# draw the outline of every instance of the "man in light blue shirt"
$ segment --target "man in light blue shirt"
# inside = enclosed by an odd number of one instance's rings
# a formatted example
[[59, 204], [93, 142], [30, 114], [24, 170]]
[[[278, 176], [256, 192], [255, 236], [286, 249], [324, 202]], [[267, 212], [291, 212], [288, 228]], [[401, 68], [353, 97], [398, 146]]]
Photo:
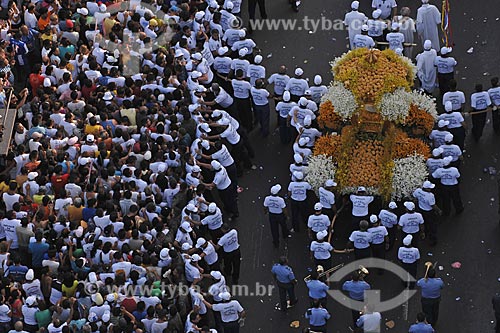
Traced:
[[327, 329], [326, 325], [328, 320], [331, 316], [325, 308], [321, 307], [319, 300], [314, 300], [312, 308], [308, 309], [305, 315], [306, 318], [309, 319], [309, 330], [316, 332], [322, 332], [326, 333], [326, 329]]
[[424, 313], [418, 313], [417, 316], [417, 323], [410, 326], [409, 331], [409, 333], [433, 333], [435, 332], [431, 325], [426, 322], [426, 318]]
[[310, 276], [310, 280], [306, 284], [309, 291], [308, 293], [311, 300], [314, 304], [314, 301], [319, 300], [321, 305], [326, 308], [327, 298], [327, 293], [329, 289], [328, 285], [322, 282], [318, 278], [318, 271], [313, 271]]
[[[363, 281], [359, 273], [355, 271], [352, 276], [352, 280], [344, 282], [342, 289], [343, 290], [348, 292], [351, 299], [355, 301], [364, 301], [364, 294], [365, 290], [371, 289], [371, 287], [367, 282]], [[352, 316], [354, 325], [360, 316], [359, 310], [352, 310]]]
[[436, 277], [436, 272], [434, 268], [430, 268], [427, 275], [427, 278], [422, 278], [417, 281], [417, 285], [421, 290], [421, 298], [422, 310], [425, 315], [427, 319], [428, 323], [434, 326], [436, 325], [439, 313], [439, 306], [440, 302], [441, 292], [444, 286], [442, 279]]

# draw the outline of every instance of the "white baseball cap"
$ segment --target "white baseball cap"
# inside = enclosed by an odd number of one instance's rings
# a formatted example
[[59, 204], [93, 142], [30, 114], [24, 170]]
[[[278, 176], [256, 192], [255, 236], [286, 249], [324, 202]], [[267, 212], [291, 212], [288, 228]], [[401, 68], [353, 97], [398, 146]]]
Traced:
[[333, 181], [335, 180], [329, 179], [325, 181], [325, 186], [328, 187], [333, 187], [337, 186], [337, 183], [335, 182]]
[[214, 160], [212, 160], [211, 163], [212, 168], [215, 170], [219, 170], [221, 169], [221, 165], [218, 161]]
[[372, 16], [374, 19], [378, 19], [381, 16], [382, 12], [380, 9], [377, 9], [372, 12]]
[[294, 177], [299, 180], [302, 180], [304, 177], [303, 173], [299, 171], [295, 171], [293, 174]]
[[38, 172], [29, 172], [28, 175], [28, 179], [30, 180], [34, 180], [37, 176], [38, 178]]
[[411, 211], [413, 211], [415, 208], [415, 204], [413, 202], [408, 201], [404, 202], [404, 204], [405, 208]]
[[198, 248], [202, 246], [207, 242], [205, 238], [200, 237], [200, 239], [199, 237], [196, 243], [196, 248]]
[[424, 49], [426, 50], [430, 50], [432, 47], [432, 42], [429, 40], [425, 40], [425, 41], [423, 45]]
[[403, 239], [403, 243], [405, 246], [409, 246], [411, 244], [413, 237], [412, 235], [408, 235]]
[[203, 58], [201, 53], [198, 52], [194, 53], [191, 57], [194, 59], [198, 61], [201, 61], [202, 59]]
[[442, 148], [435, 148], [434, 150], [433, 148], [432, 155], [435, 157], [437, 157], [441, 155], [444, 151]]
[[197, 165], [196, 165], [192, 167], [191, 171], [192, 173], [195, 172], [193, 173], [201, 172], [201, 168]]
[[[314, 84], [319, 85], [322, 83], [322, 79], [321, 75], [315, 75], [314, 80]], [[357, 2], [356, 0], [355, 2]]]
[[201, 142], [201, 146], [205, 149], [209, 149], [210, 145], [209, 141], [205, 140], [202, 140]]
[[357, 192], [366, 192], [366, 188], [364, 186], [360, 186], [359, 188], [358, 186]]
[[318, 202], [318, 204], [317, 202], [314, 206], [314, 209], [315, 211], [319, 211], [323, 209], [323, 205], [322, 204]]
[[197, 254], [193, 254], [191, 257], [191, 261], [193, 262], [197, 262], [201, 260], [203, 258], [199, 257], [201, 256]]
[[363, 24], [361, 28], [361, 30], [366, 32], [366, 31], [370, 30], [369, 29], [368, 25], [364, 24]]
[[351, 4], [351, 9], [356, 10], [359, 8], [359, 1], [353, 1]]
[[305, 115], [304, 121], [304, 125], [306, 126], [310, 126], [312, 122], [311, 116], [307, 115], [306, 117]]
[[192, 230], [192, 228], [189, 222], [184, 222], [181, 224], [181, 228], [185, 230], [187, 232], [191, 232]]
[[390, 202], [388, 206], [390, 209], [395, 209], [397, 208], [397, 204], [394, 202]]
[[241, 48], [238, 52], [239, 56], [242, 57], [247, 55], [249, 50], [245, 47]]
[[232, 295], [228, 292], [223, 292], [218, 295], [221, 299], [226, 301], [230, 300], [231, 296]]
[[299, 100], [299, 105], [304, 106], [306, 106], [308, 102], [307, 98], [303, 97], [302, 96]]
[[33, 269], [29, 269], [26, 274], [25, 276], [26, 280], [30, 281], [34, 279], [34, 271]]
[[324, 231], [321, 231], [317, 233], [316, 234], [316, 238], [319, 240], [323, 240], [326, 236], [327, 238], [328, 232], [326, 230], [322, 230]]
[[370, 214], [370, 223], [374, 224], [375, 223], [378, 221], [378, 217], [376, 215], [372, 214], [371, 216]]
[[453, 134], [449, 133], [451, 134], [446, 134], [444, 138], [445, 142], [449, 143], [453, 141]]
[[165, 248], [160, 251], [160, 255], [159, 256], [161, 260], [165, 260], [169, 258], [169, 250], [166, 248]]
[[36, 304], [37, 300], [36, 296], [30, 296], [26, 299], [26, 303], [28, 306], [32, 306]]
[[191, 72], [191, 77], [192, 79], [196, 79], [202, 76], [202, 73], [198, 71], [195, 71]]
[[295, 70], [295, 74], [296, 76], [300, 76], [303, 75], [304, 71], [303, 72], [302, 68], [296, 68]]
[[270, 190], [270, 191], [272, 195], [276, 195], [281, 189], [281, 185], [279, 184], [275, 184], [277, 185], [272, 186]]
[[427, 189], [431, 189], [435, 188], [435, 184], [433, 184], [433, 183], [429, 181], [425, 181], [423, 184], [423, 188]]
[[79, 8], [76, 10], [78, 14], [80, 14], [84, 16], [86, 16], [90, 13], [89, 12], [87, 8]]
[[216, 211], [217, 207], [216, 203], [214, 202], [210, 203], [208, 206], [208, 210], [210, 213], [214, 213]]
[[299, 154], [294, 154], [294, 159], [295, 163], [297, 163], [298, 164], [303, 162], [303, 157]]
[[222, 278], [222, 275], [220, 271], [214, 271], [210, 272], [210, 274], [214, 279], [219, 280]]
[[291, 98], [290, 93], [289, 91], [284, 91], [283, 95], [283, 99], [285, 102], [289, 102]]
[[256, 55], [254, 58], [254, 63], [256, 64], [260, 64], [262, 62], [263, 58], [261, 55]]
[[220, 47], [218, 50], [218, 54], [221, 56], [227, 53], [228, 53], [229, 49], [228, 47]]
[[196, 11], [195, 18], [196, 20], [200, 20], [205, 16], [205, 12], [201, 11], [197, 12]]
[[452, 50], [452, 48], [450, 47], [442, 47], [440, 51], [441, 55], [445, 55], [451, 52]]
[[202, 123], [199, 125], [199, 129], [202, 130], [207, 133], [211, 132], [211, 130], [208, 124], [209, 123]]
[[194, 204], [190, 203], [186, 206], [186, 210], [190, 211], [191, 212], [195, 213], [199, 210], [198, 209]]
[[445, 106], [444, 104], [445, 110], [447, 112], [451, 112], [453, 109], [453, 105], [451, 101], [449, 101], [445, 102]]
[[51, 87], [52, 84], [50, 78], [45, 78], [43, 82], [43, 86], [46, 87]]

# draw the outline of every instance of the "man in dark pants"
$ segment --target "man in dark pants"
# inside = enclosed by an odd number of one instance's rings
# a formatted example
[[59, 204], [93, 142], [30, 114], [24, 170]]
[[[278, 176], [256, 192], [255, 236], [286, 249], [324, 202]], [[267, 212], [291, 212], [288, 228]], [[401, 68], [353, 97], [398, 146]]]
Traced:
[[[487, 116], [487, 112], [486, 112], [491, 105], [491, 100], [488, 92], [484, 91], [482, 84], [476, 84], [475, 88], [475, 92], [471, 96], [471, 103], [472, 113], [473, 113], [471, 117], [473, 126], [472, 128], [472, 132], [475, 142], [478, 142], [482, 135], [486, 121]], [[474, 112], [479, 112], [475, 115]]]
[[[283, 256], [279, 258], [279, 262], [273, 266], [271, 271], [278, 287], [280, 301], [279, 306], [277, 309], [281, 311], [286, 312], [289, 305], [291, 307], [297, 303], [298, 299], [296, 298], [294, 289], [297, 281], [293, 272], [292, 268], [288, 266], [288, 262], [287, 257]], [[287, 294], [289, 303], [288, 305], [287, 301]]]
[[237, 199], [237, 189], [236, 185], [232, 182], [225, 168], [216, 160], [212, 160], [211, 165], [212, 169], [214, 170], [215, 174], [211, 188], [217, 188], [220, 197], [224, 205], [224, 210], [231, 214], [229, 219], [234, 219], [239, 217], [239, 213]]
[[[359, 301], [364, 302], [364, 294], [365, 290], [371, 289], [371, 287], [367, 282], [363, 281], [363, 279], [359, 272], [360, 271], [355, 271], [352, 275], [352, 280], [344, 282], [343, 287], [342, 285], [342, 290], [349, 292], [349, 297], [354, 301]], [[352, 309], [352, 316], [354, 327], [356, 323], [360, 316], [360, 311], [363, 309]]]
[[[385, 253], [389, 245], [388, 231], [387, 231], [386, 227], [381, 225], [380, 221], [376, 215], [370, 215], [370, 222], [371, 226], [368, 230], [372, 237], [371, 238], [372, 242], [371, 245], [372, 255], [374, 258], [385, 259], [386, 256]], [[384, 273], [384, 269], [380, 268], [377, 271], [380, 276]]]
[[255, 21], [255, 15], [257, 4], [258, 4], [261, 17], [261, 19], [267, 19], [267, 15], [265, 7], [265, 0], [249, 0], [248, 3], [248, 7], [249, 19], [253, 21], [254, 19]]
[[422, 215], [425, 221], [424, 226], [426, 235], [428, 235], [431, 246], [437, 244], [437, 216], [441, 215], [441, 211], [436, 204], [435, 196], [432, 192], [436, 185], [429, 181], [425, 181], [422, 186], [422, 188], [417, 189], [413, 192], [413, 196], [418, 200], [418, 205], [419, 211]]
[[279, 229], [281, 226], [282, 236], [285, 240], [289, 235], [289, 231], [286, 222], [287, 218], [286, 205], [285, 200], [281, 197], [277, 195], [281, 189], [281, 187], [278, 183], [271, 188], [271, 195], [266, 197], [264, 200], [264, 208], [266, 213], [269, 213], [269, 220], [272, 238], [273, 238], [273, 244], [275, 248], [279, 247]]
[[449, 83], [454, 77], [454, 71], [457, 64], [456, 60], [452, 57], [448, 56], [452, 49], [447, 47], [442, 47], [440, 51], [440, 56], [436, 57], [435, 62], [435, 67], [437, 67], [437, 75], [440, 93], [441, 97], [450, 90]]
[[443, 168], [438, 168], [432, 175], [435, 179], [439, 178], [441, 182], [442, 186], [442, 200], [443, 204], [442, 209], [444, 216], [449, 216], [451, 208], [450, 201], [453, 201], [454, 208], [457, 215], [463, 212], [464, 209], [459, 189], [459, 184], [458, 180], [460, 176], [458, 169], [449, 165], [450, 161], [449, 159], [445, 159]]
[[417, 285], [421, 290], [421, 298], [422, 310], [426, 317], [429, 324], [435, 326], [437, 322], [439, 313], [439, 307], [441, 295], [441, 290], [444, 286], [443, 282], [440, 278], [436, 278], [436, 272], [434, 268], [430, 268], [427, 275], [427, 278], [422, 278], [417, 281]]
[[236, 229], [230, 229], [229, 225], [225, 224], [222, 227], [222, 231], [224, 234], [219, 240], [216, 246], [216, 250], [219, 250], [222, 246], [223, 250], [223, 254], [224, 272], [226, 277], [228, 278], [231, 276], [233, 284], [238, 284], [239, 277], [240, 271], [240, 266], [241, 256], [240, 247], [238, 239], [238, 233]]
[[497, 134], [500, 134], [500, 94], [499, 77], [495, 77], [491, 79], [491, 86], [492, 86], [488, 91], [493, 107], [492, 108], [492, 120], [494, 132]]
[[301, 221], [303, 223], [307, 217], [307, 191], [311, 190], [311, 185], [307, 182], [303, 180], [304, 176], [302, 172], [296, 172], [292, 173], [297, 181], [291, 181], [288, 187], [288, 194], [291, 200], [292, 216], [292, 228], [290, 231], [295, 231], [299, 233], [300, 229]]

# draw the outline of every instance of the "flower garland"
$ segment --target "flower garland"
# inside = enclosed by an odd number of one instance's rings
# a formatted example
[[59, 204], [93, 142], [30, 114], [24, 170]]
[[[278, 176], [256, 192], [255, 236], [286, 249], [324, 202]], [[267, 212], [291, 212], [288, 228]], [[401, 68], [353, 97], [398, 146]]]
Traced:
[[358, 105], [354, 96], [352, 92], [345, 87], [342, 83], [334, 82], [329, 88], [325, 95], [323, 96], [322, 101], [324, 103], [330, 101], [333, 107], [334, 112], [342, 118], [342, 120], [349, 120], [354, 113], [357, 109]]
[[410, 198], [413, 192], [416, 188], [420, 187], [427, 177], [428, 173], [425, 160], [422, 156], [415, 155], [408, 157], [394, 160], [394, 168], [392, 182], [392, 200], [402, 200], [405, 198]]
[[333, 162], [332, 158], [326, 155], [316, 155], [308, 158], [308, 163], [305, 180], [310, 184], [314, 191], [314, 192], [318, 192], [319, 187], [323, 186], [326, 180], [335, 178], [336, 168], [335, 164]]
[[392, 93], [388, 93], [384, 94], [380, 102], [377, 106], [379, 109], [384, 119], [395, 122], [399, 124], [403, 124], [408, 115], [411, 103], [410, 102], [409, 93], [403, 88], [398, 88]]

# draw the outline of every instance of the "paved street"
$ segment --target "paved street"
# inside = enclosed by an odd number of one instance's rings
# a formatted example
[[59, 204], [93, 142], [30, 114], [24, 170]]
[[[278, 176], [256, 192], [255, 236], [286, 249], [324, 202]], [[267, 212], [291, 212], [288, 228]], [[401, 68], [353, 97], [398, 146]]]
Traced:
[[[440, 224], [438, 245], [434, 248], [422, 247], [419, 277], [424, 276], [424, 261], [436, 261], [445, 268], [437, 273], [445, 282], [437, 332], [493, 332], [491, 297], [495, 291], [500, 290], [500, 267], [498, 263], [500, 256], [500, 236], [496, 180], [483, 172], [483, 168], [491, 166], [499, 168], [499, 138], [492, 134], [491, 123], [487, 123], [484, 137], [479, 144], [468, 142], [463, 165], [461, 191], [466, 210], [460, 217], [444, 219]], [[257, 282], [265, 285], [272, 284], [271, 266], [284, 251], [283, 245], [279, 250], [273, 250], [267, 218], [262, 211], [262, 202], [270, 187], [278, 181], [285, 189], [289, 183], [288, 166], [292, 159], [292, 147], [279, 144], [278, 132], [276, 132], [265, 141], [257, 137], [253, 138], [257, 153], [256, 164], [262, 167], [247, 174], [239, 183], [246, 189], [240, 196], [241, 217], [238, 222], [243, 255], [241, 284], [252, 286]], [[498, 46], [500, 42], [500, 36], [497, 32], [500, 27], [500, 13], [494, 0], [467, 1], [450, 0], [455, 45], [453, 55], [457, 60], [459, 88], [465, 91], [467, 98], [475, 84], [480, 82], [488, 88], [490, 75], [500, 75]], [[306, 76], [312, 79], [315, 74], [322, 74], [325, 85], [331, 80], [329, 61], [347, 51], [346, 31], [319, 31], [313, 34], [303, 31], [281, 31], [255, 31], [253, 37], [261, 48], [269, 75], [282, 64], [287, 64], [291, 73], [295, 66], [302, 66]], [[286, 315], [273, 310], [278, 300], [277, 293], [270, 296], [241, 297], [240, 300], [249, 315], [242, 332], [300, 332], [289, 327], [291, 320], [300, 320], [303, 328], [307, 325], [303, 317], [308, 304], [307, 291], [302, 280], [311, 264], [307, 248], [308, 244], [305, 233], [293, 235], [288, 244], [288, 257], [300, 282], [297, 289], [299, 304]], [[269, 18], [319, 18], [323, 15], [331, 19], [342, 18], [350, 6], [350, 1], [333, 1], [305, 0], [298, 15], [289, 8], [286, 0], [267, 0]], [[367, 279], [374, 289], [381, 289], [383, 300], [400, 293], [402, 287], [395, 276], [387, 273], [381, 277], [371, 273]], [[329, 332], [348, 332], [347, 326], [351, 324], [350, 310], [342, 307], [330, 299], [328, 308], [332, 316], [329, 325]], [[402, 320], [403, 310], [399, 308], [383, 314], [384, 321], [395, 320], [396, 326], [389, 332], [407, 332], [410, 323]], [[339, 249], [344, 248], [346, 218], [342, 215], [336, 223], [334, 246]], [[421, 309], [418, 295], [410, 301], [409, 320], [413, 322], [416, 314]], [[398, 1], [399, 7], [410, 6], [414, 18], [420, 1]], [[334, 263], [349, 263], [354, 256], [335, 255]], [[360, 10], [370, 16], [369, 1], [362, 1]], [[452, 269], [450, 264], [456, 261], [463, 263], [460, 269]], [[475, 48], [472, 54], [465, 52], [471, 47]], [[395, 251], [390, 256], [394, 261]]]

